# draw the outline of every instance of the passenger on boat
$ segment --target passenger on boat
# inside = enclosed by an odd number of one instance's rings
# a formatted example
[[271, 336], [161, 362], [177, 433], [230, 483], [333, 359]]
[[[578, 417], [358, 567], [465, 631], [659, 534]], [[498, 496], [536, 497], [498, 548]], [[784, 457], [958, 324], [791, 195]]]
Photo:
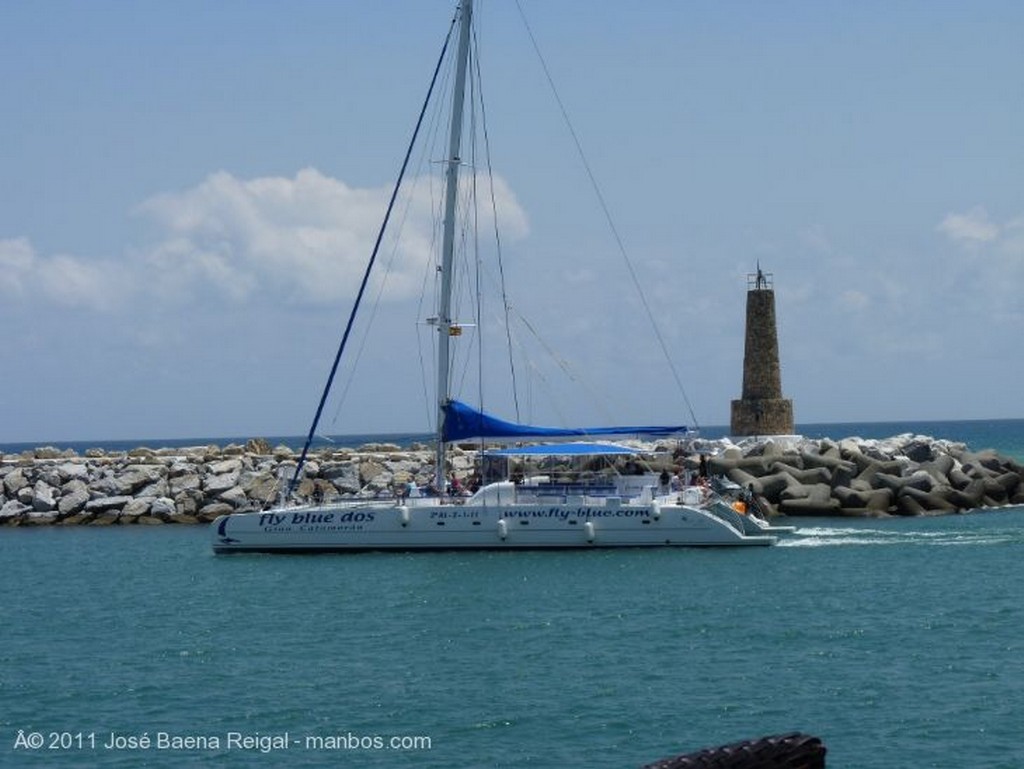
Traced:
[[453, 471], [450, 475], [448, 489], [450, 495], [454, 497], [462, 497], [468, 495], [465, 489]]

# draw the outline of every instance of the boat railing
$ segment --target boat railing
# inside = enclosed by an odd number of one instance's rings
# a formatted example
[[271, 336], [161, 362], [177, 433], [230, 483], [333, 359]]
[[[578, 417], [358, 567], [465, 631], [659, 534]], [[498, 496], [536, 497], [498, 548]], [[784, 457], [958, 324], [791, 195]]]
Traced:
[[742, 515], [729, 504], [721, 497], [716, 494], [707, 501], [703, 507], [706, 511], [723, 521], [727, 523], [741, 533], [745, 532], [746, 528]]
[[619, 491], [614, 484], [599, 484], [554, 483], [552, 484], [539, 484], [535, 486], [524, 487], [524, 490], [528, 490], [534, 495], [538, 497], [600, 497], [619, 496]]

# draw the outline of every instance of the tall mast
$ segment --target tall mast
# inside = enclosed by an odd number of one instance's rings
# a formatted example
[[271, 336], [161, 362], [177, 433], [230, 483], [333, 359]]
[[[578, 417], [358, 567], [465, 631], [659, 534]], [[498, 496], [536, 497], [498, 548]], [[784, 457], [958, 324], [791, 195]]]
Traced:
[[452, 272], [454, 257], [457, 203], [465, 88], [469, 52], [472, 0], [460, 0], [459, 12], [460, 18], [459, 39], [452, 104], [449, 147], [446, 162], [446, 191], [443, 230], [441, 272], [441, 292], [437, 326], [438, 336], [438, 375], [437, 394], [438, 400], [435, 487], [439, 493], [443, 493], [445, 481], [445, 464], [446, 448], [443, 438], [445, 413], [444, 409], [449, 399], [450, 345], [452, 326], [451, 310]]

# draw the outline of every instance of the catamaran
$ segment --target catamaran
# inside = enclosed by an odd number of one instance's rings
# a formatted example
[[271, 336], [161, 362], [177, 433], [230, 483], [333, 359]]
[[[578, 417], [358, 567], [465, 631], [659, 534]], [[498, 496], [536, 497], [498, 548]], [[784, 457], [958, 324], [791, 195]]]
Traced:
[[[558, 478], [540, 472], [495, 478], [488, 477], [469, 497], [446, 494], [448, 445], [473, 440], [492, 446], [499, 443], [520, 445], [480, 451], [482, 464], [523, 467], [529, 457], [628, 457], [640, 451], [609, 438], [640, 437], [658, 439], [685, 434], [686, 427], [641, 425], [587, 428], [540, 427], [501, 420], [451, 396], [451, 344], [460, 336], [461, 326], [453, 319], [452, 292], [464, 102], [473, 16], [473, 0], [460, 0], [448, 38], [458, 36], [445, 171], [445, 200], [439, 272], [440, 288], [437, 313], [429, 322], [436, 331], [437, 401], [434, 494], [409, 493], [387, 499], [344, 499], [297, 505], [286, 504], [261, 512], [236, 513], [219, 517], [211, 524], [212, 546], [216, 553], [447, 550], [697, 546], [766, 546], [777, 541], [769, 527], [702, 486], [669, 487], [655, 474], [591, 473], [585, 478]], [[411, 143], [310, 431], [284, 499], [288, 499], [301, 473], [397, 194], [412, 148]], [[441, 65], [440, 60], [427, 96], [428, 102]], [[424, 118], [422, 110], [412, 143]]]

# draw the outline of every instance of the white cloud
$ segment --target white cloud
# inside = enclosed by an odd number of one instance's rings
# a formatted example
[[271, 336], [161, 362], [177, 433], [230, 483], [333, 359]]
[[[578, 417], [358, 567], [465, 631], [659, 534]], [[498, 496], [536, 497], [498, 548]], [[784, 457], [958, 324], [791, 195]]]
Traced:
[[[150, 248], [149, 259], [159, 270], [177, 273], [177, 278], [207, 280], [232, 299], [243, 300], [261, 288], [271, 290], [278, 296], [306, 302], [331, 302], [355, 295], [374, 243], [391, 192], [386, 189], [355, 189], [314, 169], [303, 169], [292, 179], [278, 177], [241, 180], [223, 171], [212, 175], [195, 187], [182, 193], [165, 193], [147, 200], [138, 208], [168, 230], [170, 237]], [[391, 264], [386, 288], [389, 299], [411, 295], [419, 287], [433, 241], [434, 203], [429, 180], [412, 180], [392, 216], [391, 230], [401, 222], [403, 232], [398, 248], [386, 242], [378, 258], [378, 268]], [[526, 234], [526, 219], [510, 190], [501, 180], [496, 180], [496, 195], [511, 237]]]
[[0, 292], [9, 296], [20, 296], [26, 291], [26, 278], [31, 272], [35, 258], [35, 252], [27, 238], [16, 238], [12, 239], [0, 240]]
[[108, 261], [92, 262], [66, 255], [59, 255], [40, 260], [37, 275], [43, 290], [54, 302], [63, 306], [106, 311], [115, 309], [130, 291], [130, 278], [118, 270], [114, 264]]
[[243, 299], [262, 285], [280, 285], [283, 294], [300, 294], [311, 300], [327, 300], [345, 295], [367, 254], [362, 244], [372, 243], [374, 222], [381, 218], [386, 199], [384, 190], [354, 190], [309, 168], [288, 179], [279, 177], [241, 180], [223, 171], [212, 175], [195, 187], [180, 193], [165, 193], [147, 200], [138, 208], [168, 230], [169, 238], [150, 247], [151, 262], [160, 270], [183, 273], [189, 280], [206, 280], [233, 299]]
[[[355, 296], [382, 220], [391, 190], [353, 188], [314, 169], [303, 169], [294, 178], [268, 177], [244, 180], [222, 171], [211, 175], [196, 186], [181, 192], [159, 194], [143, 202], [137, 210], [159, 226], [154, 242], [127, 249], [120, 260], [91, 260], [72, 255], [41, 256], [27, 238], [0, 240], [0, 295], [28, 298], [61, 306], [106, 311], [137, 301], [175, 303], [193, 302], [211, 292], [232, 302], [242, 302], [265, 290], [277, 301], [334, 302]], [[385, 239], [375, 270], [378, 289], [388, 266], [384, 298], [400, 299], [418, 292], [435, 238], [437, 179], [410, 179], [396, 206], [389, 231], [402, 227], [399, 245]], [[528, 229], [525, 215], [505, 181], [495, 178], [495, 196], [505, 238], [523, 237]]]
[[1003, 226], [1003, 234], [999, 243], [999, 250], [1003, 256], [1012, 261], [1020, 268], [1024, 262], [1024, 216], [1013, 219]]
[[[978, 205], [963, 213], [948, 213], [935, 228], [946, 237], [949, 245], [922, 254], [918, 271], [914, 273], [916, 288], [948, 317], [956, 317], [956, 329], [974, 329], [988, 327], [1001, 323], [1020, 324], [1022, 309], [1019, 286], [1024, 282], [1024, 216], [1019, 215], [1002, 221], [994, 220], [983, 206]], [[962, 344], [973, 347], [978, 342], [972, 339]], [[925, 317], [923, 306], [915, 317]], [[899, 277], [901, 273], [895, 270], [894, 276]]]
[[980, 206], [976, 206], [965, 214], [948, 213], [939, 225], [937, 229], [951, 239], [960, 243], [977, 245], [993, 241], [1000, 235], [999, 226], [991, 221], [986, 210]]
[[89, 260], [68, 255], [40, 256], [26, 237], [0, 241], [0, 293], [11, 298], [42, 304], [50, 303], [61, 307], [86, 309], [104, 312], [116, 308], [129, 292], [130, 279], [120, 267], [108, 260]]
[[870, 304], [870, 298], [865, 292], [858, 290], [851, 289], [841, 292], [839, 297], [841, 305], [848, 309], [857, 310], [862, 310], [867, 308]]
[[968, 263], [953, 273], [956, 281], [955, 290], [959, 296], [968, 286], [984, 295], [984, 304], [998, 313], [1000, 302], [1013, 307], [1019, 307], [1019, 287], [1024, 276], [1024, 216], [1017, 216], [1001, 224], [991, 221], [984, 208], [977, 206], [967, 214], [948, 214], [938, 228], [959, 244], [967, 247], [972, 257]]
[[819, 224], [815, 224], [805, 228], [798, 233], [798, 238], [802, 245], [812, 251], [822, 254], [831, 254], [833, 251], [833, 247], [825, 232], [825, 228]]
[[171, 237], [134, 256], [134, 268], [157, 279], [145, 283], [155, 299], [177, 303], [186, 302], [206, 290], [235, 301], [242, 301], [251, 294], [256, 285], [256, 279], [245, 270], [232, 267], [229, 250], [225, 245], [219, 248], [215, 245], [206, 250], [188, 237]]

